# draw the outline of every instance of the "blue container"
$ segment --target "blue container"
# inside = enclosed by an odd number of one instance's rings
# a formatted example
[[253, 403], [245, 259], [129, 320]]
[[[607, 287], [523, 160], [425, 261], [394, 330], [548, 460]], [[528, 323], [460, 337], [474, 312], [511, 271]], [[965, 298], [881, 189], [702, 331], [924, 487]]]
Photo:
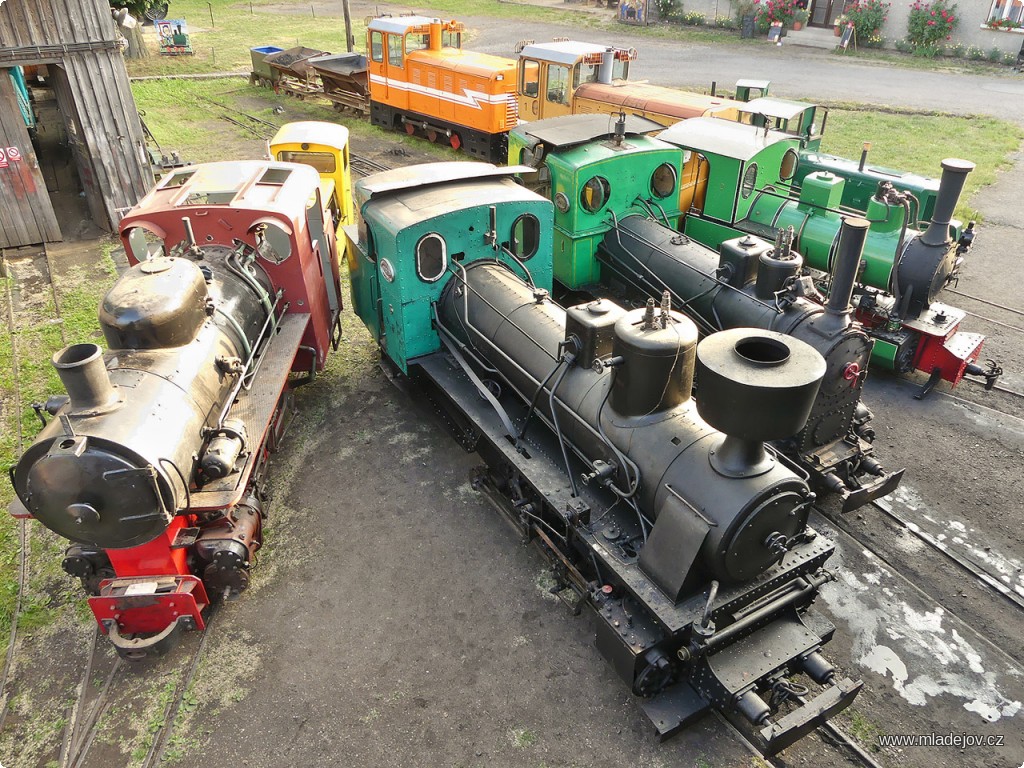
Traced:
[[274, 46], [262, 46], [249, 49], [251, 53], [252, 69], [251, 80], [256, 81], [263, 79], [273, 82], [276, 82], [278, 75], [269, 65], [265, 63], [265, 58], [269, 55], [280, 52], [284, 49]]

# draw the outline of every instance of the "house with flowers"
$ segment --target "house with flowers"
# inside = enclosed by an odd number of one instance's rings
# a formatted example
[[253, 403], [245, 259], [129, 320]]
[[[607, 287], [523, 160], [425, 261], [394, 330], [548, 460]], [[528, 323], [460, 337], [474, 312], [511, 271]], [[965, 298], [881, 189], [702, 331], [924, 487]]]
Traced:
[[810, 27], [832, 28], [836, 25], [854, 24], [856, 31], [857, 44], [862, 47], [893, 47], [927, 57], [951, 54], [995, 61], [1013, 60], [1024, 47], [1024, 0], [654, 0], [651, 4], [652, 18], [701, 17], [722, 27], [722, 21], [751, 14], [756, 18], [758, 29], [763, 31], [773, 22], [780, 22], [788, 29], [792, 29], [794, 20], [805, 20]]

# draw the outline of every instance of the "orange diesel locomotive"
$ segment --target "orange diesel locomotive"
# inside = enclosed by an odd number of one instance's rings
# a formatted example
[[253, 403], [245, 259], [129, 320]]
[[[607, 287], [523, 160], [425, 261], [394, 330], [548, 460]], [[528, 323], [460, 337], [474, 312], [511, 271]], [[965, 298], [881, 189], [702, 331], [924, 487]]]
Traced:
[[507, 132], [519, 124], [515, 61], [485, 54], [461, 50], [462, 24], [417, 16], [375, 18], [368, 24], [369, 76], [372, 123], [381, 127], [406, 131], [410, 135], [420, 132], [432, 141], [445, 140], [453, 147], [484, 158], [504, 158], [507, 148]]

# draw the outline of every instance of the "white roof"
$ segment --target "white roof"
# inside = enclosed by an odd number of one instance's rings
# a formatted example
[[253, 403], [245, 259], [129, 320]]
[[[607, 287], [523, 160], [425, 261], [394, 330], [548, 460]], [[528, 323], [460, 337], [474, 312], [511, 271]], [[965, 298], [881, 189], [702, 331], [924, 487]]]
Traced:
[[349, 131], [346, 127], [339, 124], [316, 121], [300, 121], [285, 124], [280, 128], [271, 141], [271, 145], [290, 143], [307, 143], [327, 146], [340, 149], [348, 145]]
[[763, 128], [711, 117], [700, 117], [680, 121], [656, 136], [663, 141], [680, 147], [709, 152], [746, 161], [767, 147], [779, 142], [798, 143], [798, 139], [788, 134], [772, 130], [767, 131]]
[[440, 20], [436, 18], [414, 15], [409, 16], [387, 17], [381, 17], [373, 19], [369, 24], [367, 28], [371, 30], [403, 34], [409, 29], [413, 27], [419, 27], [435, 23], [440, 23]]
[[807, 103], [768, 97], [761, 97], [745, 103], [737, 107], [738, 111], [746, 113], [759, 114], [778, 119], [789, 120], [815, 105]]
[[521, 56], [540, 59], [566, 65], [573, 65], [580, 57], [590, 54], [596, 53], [600, 54], [614, 47], [610, 46], [574, 41], [557, 42], [532, 44], [526, 46], [522, 49]]

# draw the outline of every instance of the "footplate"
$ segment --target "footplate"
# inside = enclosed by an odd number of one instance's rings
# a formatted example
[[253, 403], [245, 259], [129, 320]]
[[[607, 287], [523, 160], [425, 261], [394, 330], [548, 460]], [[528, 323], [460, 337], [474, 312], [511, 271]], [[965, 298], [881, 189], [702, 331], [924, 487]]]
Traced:
[[773, 755], [796, 742], [851, 704], [863, 686], [863, 682], [844, 678], [835, 682], [813, 699], [806, 702], [798, 709], [759, 730], [764, 743], [765, 754]]
[[171, 625], [184, 624], [200, 630], [206, 628], [201, 612], [210, 604], [205, 588], [200, 578], [189, 575], [167, 575], [107, 579], [100, 583], [100, 594], [89, 598], [89, 604], [103, 632], [109, 635], [110, 628], [115, 626], [118, 636], [133, 635], [155, 635], [165, 632]]
[[876, 499], [887, 495], [895, 490], [899, 485], [905, 470], [901, 469], [881, 478], [875, 483], [843, 494], [843, 501], [842, 512], [846, 513], [865, 505]]

